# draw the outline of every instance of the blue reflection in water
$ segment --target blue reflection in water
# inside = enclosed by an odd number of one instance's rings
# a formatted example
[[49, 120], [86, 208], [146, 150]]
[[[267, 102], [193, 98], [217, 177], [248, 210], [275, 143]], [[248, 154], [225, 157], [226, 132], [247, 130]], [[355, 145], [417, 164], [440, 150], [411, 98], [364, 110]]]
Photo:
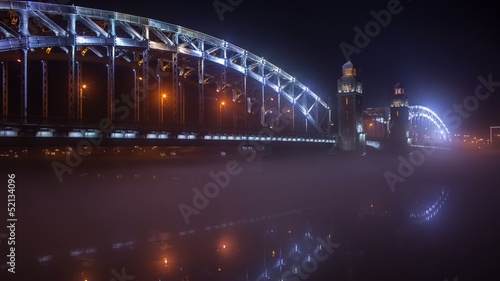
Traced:
[[422, 208], [417, 211], [411, 212], [409, 216], [412, 223], [423, 223], [428, 222], [436, 218], [438, 214], [444, 206], [448, 199], [450, 195], [451, 191], [446, 187], [442, 187], [439, 193], [438, 192], [438, 197], [424, 208]]

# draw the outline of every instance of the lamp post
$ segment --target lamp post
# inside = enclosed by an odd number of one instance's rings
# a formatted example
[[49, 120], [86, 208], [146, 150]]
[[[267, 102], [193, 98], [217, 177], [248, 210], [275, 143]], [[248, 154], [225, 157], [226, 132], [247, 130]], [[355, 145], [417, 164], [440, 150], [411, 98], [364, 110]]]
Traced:
[[81, 123], [83, 119], [83, 89], [86, 89], [88, 85], [84, 84], [80, 87], [79, 98], [79, 119]]
[[167, 96], [164, 92], [161, 97], [161, 107], [160, 114], [161, 112], [160, 120], [161, 122], [159, 123], [163, 124], [164, 122], [164, 102]]
[[223, 100], [221, 103], [220, 101], [219, 108], [219, 126], [222, 126], [222, 108], [225, 104], [225, 103]]

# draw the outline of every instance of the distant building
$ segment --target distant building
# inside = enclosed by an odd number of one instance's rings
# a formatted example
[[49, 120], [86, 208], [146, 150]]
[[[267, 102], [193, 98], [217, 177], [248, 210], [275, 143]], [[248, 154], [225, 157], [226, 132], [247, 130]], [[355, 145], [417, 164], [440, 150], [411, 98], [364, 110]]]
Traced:
[[356, 151], [363, 154], [365, 150], [365, 135], [363, 131], [363, 101], [362, 83], [358, 80], [356, 70], [351, 62], [349, 61], [342, 66], [342, 77], [338, 81], [338, 91], [337, 95], [338, 113], [338, 132], [341, 150], [346, 151]]

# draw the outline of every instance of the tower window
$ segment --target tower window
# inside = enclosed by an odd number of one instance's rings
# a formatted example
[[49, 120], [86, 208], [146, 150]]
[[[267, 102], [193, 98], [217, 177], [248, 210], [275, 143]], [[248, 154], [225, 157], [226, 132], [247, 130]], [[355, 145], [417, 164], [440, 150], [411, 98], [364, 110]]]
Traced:
[[351, 92], [352, 87], [351, 86], [350, 84], [343, 84], [342, 87], [342, 91], [345, 92]]
[[345, 98], [345, 104], [348, 105], [349, 103], [349, 102], [348, 98]]
[[356, 76], [356, 69], [354, 68], [346, 68], [345, 71], [345, 76]]

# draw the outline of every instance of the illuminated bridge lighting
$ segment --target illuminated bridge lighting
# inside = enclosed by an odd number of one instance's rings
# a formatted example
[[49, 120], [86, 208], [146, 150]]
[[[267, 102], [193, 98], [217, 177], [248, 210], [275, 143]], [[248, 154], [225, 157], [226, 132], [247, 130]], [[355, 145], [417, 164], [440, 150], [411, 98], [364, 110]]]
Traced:
[[413, 105], [415, 106], [409, 106], [410, 109], [409, 120], [416, 118], [421, 117], [425, 118], [432, 122], [438, 129], [438, 131], [443, 139], [443, 140], [448, 141], [448, 142], [452, 140], [450, 139], [451, 135], [448, 129], [444, 123], [441, 119], [435, 112], [428, 108], [423, 106], [417, 105]]
[[[143, 67], [149, 65], [149, 58], [136, 54], [146, 51], [161, 62], [158, 69], [179, 69], [178, 76], [172, 76], [172, 81], [181, 84], [179, 77], [186, 79], [190, 78], [190, 74], [197, 73], [204, 76], [197, 79], [202, 84], [217, 84], [217, 91], [237, 90], [231, 81], [226, 81], [226, 76], [220, 81], [215, 81], [212, 65], [219, 66], [230, 72], [248, 78], [249, 90], [245, 89], [245, 97], [253, 93], [252, 89], [257, 89], [257, 101], [261, 95], [275, 94], [284, 102], [283, 106], [291, 106], [298, 115], [292, 118], [305, 120], [305, 131], [309, 126], [322, 135], [326, 128], [326, 117], [331, 109], [328, 103], [321, 98], [308, 87], [277, 66], [259, 56], [231, 43], [198, 31], [158, 20], [112, 11], [84, 7], [24, 1], [6, 1], [0, 8], [0, 12], [25, 15], [39, 24], [33, 25], [23, 25], [0, 28], [4, 34], [0, 40], [0, 54], [13, 61], [24, 61], [17, 56], [9, 55], [26, 50], [32, 51], [26, 56], [26, 60], [34, 60], [32, 53], [43, 55], [47, 60], [56, 59], [56, 53], [69, 60], [71, 67], [69, 74], [78, 72], [76, 65], [82, 65], [92, 57], [97, 59], [110, 70], [120, 63], [128, 67], [133, 63]], [[84, 118], [74, 101], [68, 101], [69, 119]], [[257, 105], [262, 110], [255, 114], [263, 127], [271, 127], [265, 121], [265, 104], [261, 103]], [[135, 138], [132, 134], [113, 132], [113, 138]], [[26, 99], [21, 123], [25, 123], [29, 114]], [[111, 76], [107, 82], [118, 81], [124, 77], [115, 77], [114, 72], [109, 72]], [[108, 100], [115, 95], [115, 87], [108, 87]], [[14, 136], [12, 132], [0, 131], [0, 136]], [[109, 109], [107, 113], [109, 119], [114, 121], [113, 110]], [[76, 78], [69, 77], [68, 88], [73, 86]], [[176, 115], [178, 120], [186, 111], [182, 108]], [[144, 75], [134, 76], [137, 81], [144, 81]], [[79, 50], [76, 55], [71, 55], [70, 49]], [[190, 62], [186, 65], [179, 66], [180, 61]], [[150, 110], [145, 107], [140, 109], [149, 114]], [[27, 84], [32, 75], [25, 75]], [[48, 110], [43, 113], [45, 118], [49, 115]], [[197, 65], [200, 60], [204, 61], [202, 66]], [[143, 36], [147, 33], [155, 36]], [[74, 39], [68, 41], [68, 35]], [[205, 117], [200, 114], [200, 121]], [[78, 28], [85, 25], [86, 29]], [[107, 53], [105, 49], [113, 51]], [[30, 98], [28, 93], [23, 93]], [[137, 117], [134, 122], [139, 122]]]

